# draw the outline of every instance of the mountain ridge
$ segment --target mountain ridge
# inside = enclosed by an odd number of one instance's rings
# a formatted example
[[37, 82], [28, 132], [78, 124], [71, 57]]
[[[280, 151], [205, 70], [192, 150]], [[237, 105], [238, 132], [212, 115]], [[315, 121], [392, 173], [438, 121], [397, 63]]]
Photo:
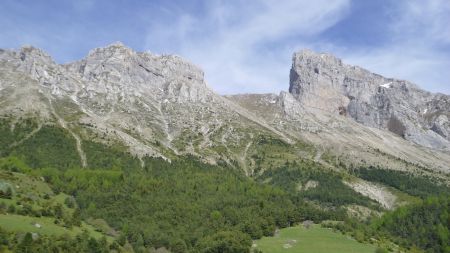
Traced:
[[314, 107], [330, 112], [349, 116], [358, 122], [368, 126], [386, 129], [425, 147], [450, 150], [450, 140], [449, 136], [450, 124], [448, 120], [450, 113], [450, 97], [442, 94], [435, 94], [421, 89], [416, 85], [407, 81], [391, 78], [387, 78], [359, 67], [345, 64], [339, 59], [329, 54], [317, 54], [309, 50], [303, 50], [293, 55], [293, 62], [291, 70], [289, 91], [301, 102], [306, 106]]
[[[83, 59], [68, 64], [57, 64], [44, 51], [27, 46], [17, 51], [0, 50], [0, 72], [1, 76], [0, 95], [2, 102], [0, 106], [2, 115], [42, 115], [42, 121], [51, 121], [71, 131], [75, 139], [79, 138], [82, 156], [82, 139], [90, 139], [111, 145], [116, 142], [122, 143], [131, 153], [140, 157], [147, 155], [164, 157], [165, 159], [182, 154], [192, 154], [214, 164], [222, 160], [231, 165], [236, 163], [250, 175], [261, 169], [265, 170], [270, 163], [259, 165], [253, 157], [261, 151], [258, 145], [260, 139], [268, 137], [281, 140], [289, 145], [281, 153], [289, 159], [308, 159], [320, 161], [332, 167], [336, 166], [325, 155], [334, 157], [349, 166], [360, 164], [384, 164], [397, 169], [429, 167], [439, 171], [449, 171], [450, 155], [441, 147], [411, 144], [415, 141], [395, 136], [384, 128], [364, 123], [339, 114], [339, 110], [318, 110], [299, 95], [300, 85], [292, 89], [292, 93], [282, 92], [278, 95], [250, 95], [220, 96], [207, 86], [202, 69], [177, 56], [161, 56], [134, 51], [119, 42], [106, 47], [94, 49]], [[436, 125], [436, 129], [446, 135], [446, 122], [444, 117], [441, 125]], [[305, 76], [317, 74], [314, 68], [300, 69]], [[265, 158], [275, 163], [281, 163], [283, 159]], [[407, 160], [407, 166], [395, 159]], [[339, 65], [339, 59], [331, 63]], [[365, 137], [356, 139], [357, 134]]]

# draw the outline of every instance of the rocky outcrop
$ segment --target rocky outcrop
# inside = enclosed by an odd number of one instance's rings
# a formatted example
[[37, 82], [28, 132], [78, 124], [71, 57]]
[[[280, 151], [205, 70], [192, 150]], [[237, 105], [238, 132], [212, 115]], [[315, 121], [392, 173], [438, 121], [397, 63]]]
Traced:
[[[138, 155], [192, 154], [203, 157], [206, 161], [215, 161], [224, 156], [234, 160], [241, 156], [240, 148], [244, 149], [250, 140], [243, 138], [248, 132], [256, 131], [276, 135], [284, 138], [283, 134], [272, 128], [255, 115], [214, 93], [205, 83], [203, 70], [176, 55], [157, 55], [147, 52], [137, 52], [119, 42], [108, 46], [91, 50], [86, 57], [78, 61], [62, 65], [54, 62], [51, 57], [41, 50], [28, 46], [17, 50], [1, 50], [0, 55], [0, 96], [2, 103], [0, 114], [12, 115], [45, 113], [56, 122], [64, 120], [66, 126], [70, 127], [89, 138], [117, 140], [127, 145], [132, 153]], [[219, 146], [233, 146], [233, 150], [227, 149], [227, 153], [219, 153], [215, 150]], [[100, 138], [94, 136], [109, 136]]]
[[[330, 55], [304, 51], [295, 55], [289, 91], [278, 94], [252, 94], [222, 97], [213, 92], [206, 84], [203, 73], [199, 68], [178, 56], [168, 55], [156, 55], [146, 52], [137, 52], [118, 42], [105, 47], [94, 49], [84, 59], [64, 65], [55, 63], [44, 51], [28, 46], [17, 50], [0, 50], [0, 117], [14, 117], [13, 121], [30, 116], [41, 119], [43, 124], [57, 124], [69, 131], [77, 141], [81, 159], [83, 152], [83, 140], [87, 139], [113, 145], [124, 144], [131, 153], [140, 157], [147, 155], [166, 157], [185, 154], [191, 154], [210, 162], [227, 162], [230, 166], [243, 168], [250, 175], [256, 169], [263, 170], [255, 159], [262, 153], [258, 144], [263, 139], [274, 140], [267, 142], [283, 149], [267, 147], [271, 152], [282, 152], [267, 159], [277, 162], [287, 154], [293, 159], [298, 158], [324, 162], [330, 166], [338, 161], [346, 161], [348, 165], [363, 164], [373, 164], [391, 168], [405, 169], [405, 160], [411, 167], [420, 166], [442, 171], [449, 171], [450, 153], [426, 148], [447, 148], [449, 132], [449, 96], [428, 93], [405, 81], [385, 78], [357, 67], [345, 65], [342, 61]], [[413, 145], [407, 139], [423, 145]]]
[[426, 147], [450, 150], [450, 131], [448, 119], [450, 112], [449, 96], [441, 94], [433, 94], [420, 89], [415, 85], [407, 81], [384, 77], [370, 72], [362, 68], [345, 64], [339, 59], [329, 54], [318, 54], [306, 49], [294, 54], [290, 77], [290, 84], [289, 91], [303, 106], [314, 108], [338, 115], [347, 116], [364, 125], [388, 130], [406, 139]]
[[206, 102], [211, 94], [204, 81], [204, 73], [199, 68], [177, 56], [169, 55], [158, 56], [147, 52], [136, 52], [120, 43], [116, 43], [104, 48], [98, 48], [91, 51], [85, 59], [65, 66], [67, 70], [79, 74], [81, 80], [90, 84], [89, 87], [85, 87], [86, 92], [83, 96], [90, 97], [100, 93], [109, 95], [104, 99], [121, 100], [126, 101], [131, 99], [134, 95], [149, 96], [164, 96], [168, 99], [175, 99], [180, 102], [187, 101], [197, 102], [198, 101]]
[[[343, 162], [351, 167], [357, 165], [365, 166], [369, 164], [386, 168], [415, 170], [411, 167], [405, 168], [405, 162], [427, 168], [432, 168], [449, 173], [450, 151], [430, 149], [411, 142], [387, 130], [364, 126], [349, 117], [339, 115], [338, 112], [328, 112], [322, 109], [306, 106], [296, 99], [291, 93], [282, 92], [278, 95], [274, 94], [250, 94], [227, 96], [227, 98], [258, 115], [280, 132], [284, 132], [292, 139], [300, 140], [307, 143], [311, 143], [315, 148], [315, 152], [311, 158], [317, 162], [325, 162], [326, 167], [331, 163]], [[329, 161], [331, 153], [333, 158]]]

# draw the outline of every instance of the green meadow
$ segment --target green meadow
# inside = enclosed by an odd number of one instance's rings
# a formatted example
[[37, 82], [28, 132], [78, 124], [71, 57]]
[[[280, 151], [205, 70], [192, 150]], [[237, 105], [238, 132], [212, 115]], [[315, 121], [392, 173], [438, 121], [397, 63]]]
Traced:
[[[92, 236], [98, 239], [102, 237], [103, 235], [95, 230], [93, 227], [83, 222], [80, 227], [74, 227], [69, 229], [59, 225], [56, 225], [53, 218], [45, 217], [34, 217], [18, 215], [10, 214], [0, 214], [0, 227], [8, 231], [19, 232], [25, 233], [28, 232], [37, 233], [39, 234], [59, 236], [66, 234], [72, 236], [80, 234], [85, 230], [89, 232]], [[38, 223], [38, 226], [34, 225]]]
[[352, 238], [337, 232], [334, 232], [330, 229], [321, 227], [320, 225], [312, 225], [309, 229], [299, 226], [282, 229], [273, 237], [263, 237], [262, 239], [255, 241], [256, 247], [264, 253], [374, 253], [376, 248], [375, 246], [368, 244], [363, 244], [358, 242]]

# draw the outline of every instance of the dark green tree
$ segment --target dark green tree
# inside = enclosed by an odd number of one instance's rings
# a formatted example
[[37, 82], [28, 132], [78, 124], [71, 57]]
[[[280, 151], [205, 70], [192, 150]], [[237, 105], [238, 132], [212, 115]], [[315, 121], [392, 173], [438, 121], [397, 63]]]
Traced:
[[200, 253], [246, 253], [250, 252], [250, 248], [252, 243], [250, 236], [241, 232], [237, 231], [222, 231], [209, 236], [202, 238], [198, 245], [198, 249]]
[[183, 253], [187, 252], [187, 246], [184, 240], [178, 239], [176, 239], [170, 243], [170, 249], [172, 253]]
[[32, 247], [33, 241], [32, 234], [28, 232], [29, 233], [26, 233], [19, 245], [17, 247], [16, 252], [25, 253], [32, 253]]

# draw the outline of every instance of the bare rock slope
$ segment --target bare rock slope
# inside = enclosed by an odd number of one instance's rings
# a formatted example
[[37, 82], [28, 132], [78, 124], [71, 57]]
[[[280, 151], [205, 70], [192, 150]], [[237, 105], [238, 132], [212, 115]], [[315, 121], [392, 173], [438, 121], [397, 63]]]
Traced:
[[113, 145], [120, 144], [139, 157], [147, 155], [158, 156], [169, 159], [178, 155], [191, 154], [211, 163], [225, 162], [232, 166], [243, 168], [249, 175], [290, 160], [309, 159], [334, 168], [340, 163], [350, 165], [363, 164], [380, 165], [396, 169], [428, 169], [448, 172], [450, 163], [449, 144], [449, 96], [428, 93], [407, 82], [381, 77], [359, 68], [346, 65], [333, 56], [304, 51], [295, 54], [291, 76], [290, 93], [284, 92], [280, 94], [221, 96], [213, 92], [206, 84], [203, 73], [199, 68], [178, 56], [166, 55], [156, 55], [146, 52], [137, 52], [118, 42], [106, 47], [92, 50], [84, 59], [68, 64], [57, 64], [44, 51], [28, 46], [17, 50], [0, 50], [0, 116], [17, 118], [32, 117], [39, 120], [41, 124], [54, 124], [66, 129], [76, 141], [80, 159], [84, 160], [83, 140], [88, 140]]
[[304, 50], [294, 54], [290, 78], [290, 85], [289, 90], [292, 95], [305, 106], [317, 108], [332, 113], [343, 115], [347, 115], [363, 125], [388, 130], [406, 139], [426, 147], [450, 150], [450, 97], [442, 94], [434, 94], [420, 89], [415, 85], [407, 81], [383, 77], [358, 67], [344, 64], [341, 60], [329, 54], [318, 54], [308, 50]]
[[[13, 115], [18, 118], [23, 116], [38, 118], [45, 123], [52, 122], [70, 131], [77, 140], [87, 139], [102, 142], [112, 140], [126, 146], [131, 153], [141, 157], [147, 155], [169, 158], [174, 155], [187, 154], [196, 155], [209, 162], [217, 162], [220, 158], [231, 164], [238, 159], [245, 163], [242, 153], [252, 138], [257, 136], [254, 132], [266, 135], [272, 135], [289, 142], [284, 135], [247, 110], [214, 93], [205, 83], [203, 71], [194, 65], [177, 56], [169, 55], [156, 55], [146, 52], [136, 52], [119, 42], [105, 47], [92, 50], [85, 58], [75, 62], [63, 65], [55, 63], [49, 55], [39, 49], [31, 47], [24, 47], [18, 50], [0, 50], [0, 111], [2, 115]], [[83, 153], [81, 143], [79, 147], [81, 157]]]
[[302, 139], [314, 144], [317, 150], [314, 160], [319, 161], [334, 159], [332, 163], [369, 164], [392, 168], [405, 169], [404, 162], [414, 164], [420, 167], [438, 169], [447, 173], [450, 169], [450, 141], [449, 136], [450, 96], [442, 94], [434, 94], [420, 89], [415, 85], [407, 81], [388, 78], [372, 73], [359, 67], [344, 64], [341, 60], [329, 54], [318, 54], [306, 49], [294, 54], [290, 77], [289, 93], [282, 91], [279, 95], [271, 94], [251, 94], [228, 96], [227, 98], [248, 109], [263, 118], [275, 128], [297, 139]]

